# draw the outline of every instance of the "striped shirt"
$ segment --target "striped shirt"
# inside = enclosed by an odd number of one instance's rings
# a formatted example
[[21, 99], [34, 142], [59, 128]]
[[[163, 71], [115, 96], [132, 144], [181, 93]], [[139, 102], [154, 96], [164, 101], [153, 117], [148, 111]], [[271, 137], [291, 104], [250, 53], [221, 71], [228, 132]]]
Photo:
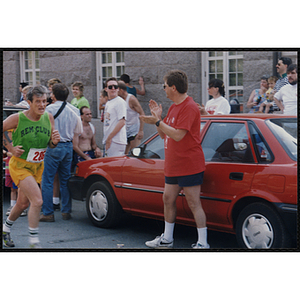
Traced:
[[[289, 84], [288, 77], [287, 79], [287, 74], [285, 73], [277, 80], [274, 88], [275, 92], [277, 92], [284, 86], [288, 84]], [[279, 110], [279, 109], [276, 103], [274, 101], [273, 105], [273, 109], [276, 110], [276, 109]]]
[[285, 74], [287, 73], [283, 74], [283, 76], [277, 80], [274, 88], [276, 91], [277, 93], [284, 85], [289, 84], [288, 77], [287, 79], [287, 74]]

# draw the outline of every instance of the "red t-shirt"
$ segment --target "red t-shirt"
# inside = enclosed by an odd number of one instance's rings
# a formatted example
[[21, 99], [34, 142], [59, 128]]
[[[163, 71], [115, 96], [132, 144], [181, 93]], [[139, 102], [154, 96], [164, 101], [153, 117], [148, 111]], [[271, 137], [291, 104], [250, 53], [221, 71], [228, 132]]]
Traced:
[[200, 141], [200, 123], [201, 119], [200, 114], [200, 110], [192, 98], [188, 96], [180, 105], [173, 104], [170, 108], [167, 115], [163, 121], [170, 126], [177, 129], [184, 129], [188, 131], [182, 140], [178, 142], [165, 135], [164, 143], [165, 149], [165, 176], [170, 177], [192, 175], [205, 171], [205, 160]]

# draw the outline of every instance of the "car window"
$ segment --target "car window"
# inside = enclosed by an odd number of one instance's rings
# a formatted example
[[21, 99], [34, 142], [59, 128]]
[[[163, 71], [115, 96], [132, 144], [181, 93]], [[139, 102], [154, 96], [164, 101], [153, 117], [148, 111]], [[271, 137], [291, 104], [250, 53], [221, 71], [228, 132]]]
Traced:
[[[158, 136], [153, 139], [153, 140], [146, 144], [146, 145], [143, 152], [142, 153], [141, 158], [163, 159], [165, 159], [164, 144], [164, 140]], [[206, 124], [206, 120], [205, 122], [201, 122], [200, 128], [200, 132], [203, 129]]]
[[223, 162], [233, 162], [253, 163], [254, 161], [250, 145], [245, 123], [231, 123], [213, 122], [209, 127], [202, 142], [202, 146], [206, 161]]
[[249, 123], [249, 130], [251, 135], [254, 148], [257, 158], [259, 163], [268, 163], [272, 162], [274, 158], [270, 149], [263, 137], [254, 126], [252, 123]]
[[143, 152], [141, 158], [163, 159], [165, 158], [164, 147], [164, 140], [159, 137], [161, 136], [158, 136], [156, 137], [148, 143], [147, 143]]
[[297, 119], [295, 118], [288, 118], [286, 119], [277, 119], [267, 120], [266, 123], [282, 146], [290, 157], [292, 159], [297, 162], [297, 131], [298, 133], [297, 126]]

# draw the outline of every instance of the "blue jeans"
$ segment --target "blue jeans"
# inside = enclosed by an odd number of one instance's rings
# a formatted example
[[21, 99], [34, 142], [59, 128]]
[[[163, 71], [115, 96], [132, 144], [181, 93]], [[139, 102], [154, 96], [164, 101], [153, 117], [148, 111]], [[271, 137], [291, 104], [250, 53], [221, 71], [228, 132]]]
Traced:
[[42, 178], [42, 194], [43, 200], [42, 211], [45, 216], [54, 214], [53, 203], [53, 185], [55, 174], [58, 172], [60, 186], [61, 204], [61, 213], [70, 213], [72, 204], [67, 184], [69, 179], [71, 175], [71, 166], [73, 155], [73, 147], [72, 142], [67, 142], [65, 143], [60, 143], [53, 149], [48, 147], [45, 154], [44, 163], [44, 170]]

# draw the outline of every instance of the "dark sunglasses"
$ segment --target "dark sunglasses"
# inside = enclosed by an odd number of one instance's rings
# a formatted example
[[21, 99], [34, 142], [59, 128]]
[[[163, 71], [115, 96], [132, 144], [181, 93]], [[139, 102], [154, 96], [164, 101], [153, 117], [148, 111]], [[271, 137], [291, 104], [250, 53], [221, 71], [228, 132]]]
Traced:
[[164, 84], [163, 86], [163, 90], [164, 89], [168, 86]]
[[114, 89], [118, 89], [120, 87], [117, 85], [110, 85], [109, 84], [108, 89], [112, 90], [114, 86]]

